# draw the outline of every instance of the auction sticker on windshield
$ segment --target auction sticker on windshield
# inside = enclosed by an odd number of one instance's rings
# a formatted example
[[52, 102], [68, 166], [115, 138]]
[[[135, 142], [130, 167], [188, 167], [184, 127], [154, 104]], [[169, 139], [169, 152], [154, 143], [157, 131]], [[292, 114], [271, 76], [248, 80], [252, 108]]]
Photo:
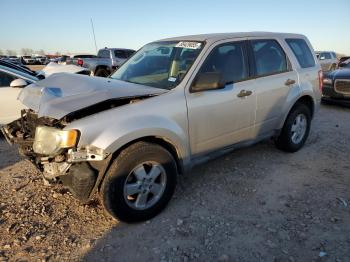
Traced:
[[179, 48], [196, 49], [199, 49], [201, 47], [201, 43], [197, 42], [188, 42], [182, 41], [180, 42], [175, 46]]

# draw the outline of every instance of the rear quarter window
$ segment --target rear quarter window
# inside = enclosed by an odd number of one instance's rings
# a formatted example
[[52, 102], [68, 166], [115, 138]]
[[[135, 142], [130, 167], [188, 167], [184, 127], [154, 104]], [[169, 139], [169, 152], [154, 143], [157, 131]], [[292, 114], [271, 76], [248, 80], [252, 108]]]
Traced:
[[315, 65], [315, 61], [312, 53], [309, 47], [305, 41], [306, 40], [300, 39], [286, 39], [286, 41], [289, 46], [297, 59], [299, 64], [302, 68], [307, 68], [316, 66]]

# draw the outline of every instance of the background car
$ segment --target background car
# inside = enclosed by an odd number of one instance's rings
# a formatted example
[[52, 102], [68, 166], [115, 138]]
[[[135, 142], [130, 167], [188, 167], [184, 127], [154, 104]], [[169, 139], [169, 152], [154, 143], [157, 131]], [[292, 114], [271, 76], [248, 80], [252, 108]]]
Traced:
[[325, 102], [338, 102], [350, 105], [350, 59], [349, 59], [341, 63], [339, 69], [335, 70], [324, 75], [322, 93], [323, 95], [322, 100]]
[[54, 63], [51, 63], [38, 72], [30, 70], [29, 68], [6, 61], [0, 60], [0, 126], [11, 122], [19, 118], [21, 109], [26, 108], [17, 98], [22, 89], [29, 84], [36, 82], [56, 73], [70, 73], [90, 75], [90, 71], [88, 69], [73, 65], [62, 65]]
[[35, 77], [38, 77], [38, 73], [30, 69], [22, 64], [21, 65], [17, 64], [15, 64], [11, 62], [4, 60], [0, 60], [0, 65], [7, 67], [24, 72], [25, 73], [31, 75]]
[[0, 65], [0, 126], [12, 122], [20, 117], [21, 109], [24, 109], [25, 107], [17, 98], [22, 89], [29, 84], [34, 83], [40, 79], [28, 73], [12, 68], [2, 65]]
[[16, 64], [21, 64], [20, 58], [16, 56], [9, 56], [9, 61]]
[[316, 52], [315, 52], [320, 64], [323, 71], [331, 71], [336, 69], [337, 68], [338, 60], [334, 51], [318, 51]]
[[130, 49], [116, 48], [104, 48], [99, 50], [97, 56], [85, 57], [87, 56], [75, 56], [75, 58], [70, 61], [70, 63], [84, 67], [89, 69], [93, 74], [95, 76], [107, 77], [119, 67], [131, 56], [135, 53], [135, 50]]
[[35, 64], [36, 61], [34, 57], [33, 59], [33, 57], [28, 55], [25, 55], [21, 57], [22, 62], [23, 64], [27, 64], [30, 65]]
[[35, 62], [36, 64], [45, 65], [48, 63], [48, 60], [46, 56], [35, 56]]

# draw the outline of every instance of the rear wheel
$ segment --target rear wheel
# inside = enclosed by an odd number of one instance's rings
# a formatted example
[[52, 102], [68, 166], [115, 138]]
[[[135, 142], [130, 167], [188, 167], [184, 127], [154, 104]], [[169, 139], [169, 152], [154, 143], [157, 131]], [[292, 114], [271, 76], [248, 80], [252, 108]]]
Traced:
[[138, 142], [123, 150], [112, 164], [101, 186], [100, 194], [103, 205], [108, 213], [115, 218], [127, 222], [135, 222], [147, 220], [155, 216], [163, 210], [171, 198], [175, 190], [177, 174], [176, 164], [171, 154], [165, 149], [159, 145], [143, 142]]
[[280, 135], [275, 141], [277, 148], [278, 148], [284, 151], [291, 152], [295, 152], [302, 148], [309, 134], [311, 121], [311, 112], [309, 108], [304, 104], [299, 103], [295, 105], [289, 114], [286, 120]]
[[109, 75], [109, 71], [103, 68], [99, 68], [101, 69], [98, 69], [94, 75], [96, 76], [103, 77], [108, 77]]

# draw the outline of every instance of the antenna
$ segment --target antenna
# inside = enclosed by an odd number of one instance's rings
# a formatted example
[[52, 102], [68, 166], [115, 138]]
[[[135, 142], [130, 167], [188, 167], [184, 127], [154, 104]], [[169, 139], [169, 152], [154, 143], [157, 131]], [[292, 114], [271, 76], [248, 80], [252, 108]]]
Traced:
[[90, 18], [91, 22], [92, 29], [94, 40], [96, 52], [97, 54], [97, 46], [96, 39], [95, 35], [93, 22], [92, 18]]

